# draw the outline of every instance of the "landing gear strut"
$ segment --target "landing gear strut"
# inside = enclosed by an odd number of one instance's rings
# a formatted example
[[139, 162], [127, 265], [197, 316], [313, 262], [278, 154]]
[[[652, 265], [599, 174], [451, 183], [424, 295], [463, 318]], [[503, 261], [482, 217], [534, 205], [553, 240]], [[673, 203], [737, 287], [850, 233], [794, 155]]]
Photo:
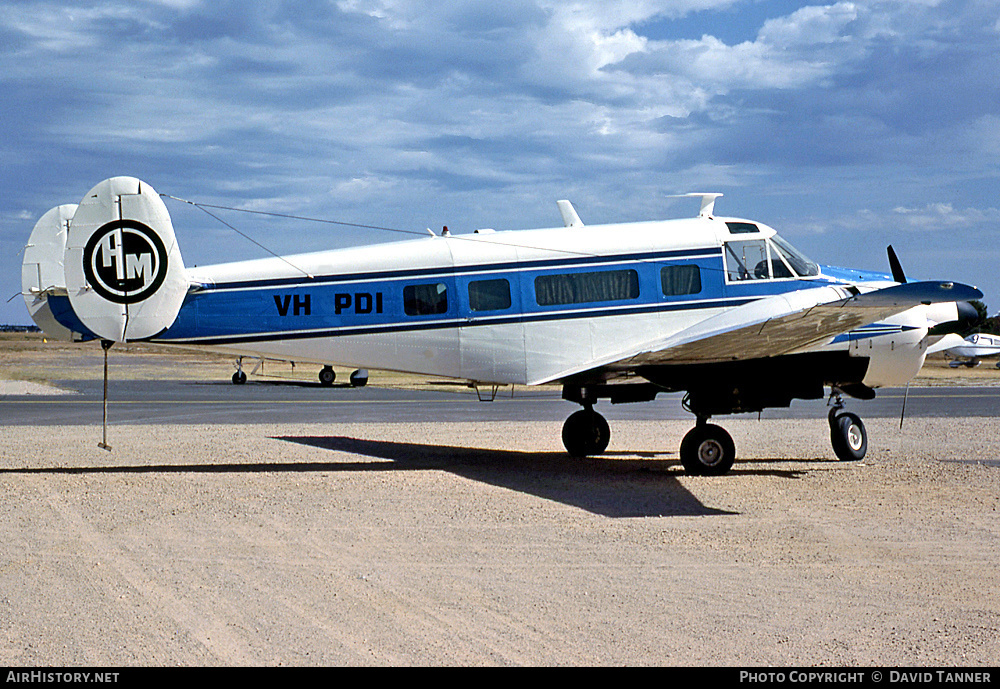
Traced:
[[843, 400], [839, 393], [835, 393], [831, 396], [832, 406], [828, 416], [831, 433], [831, 442], [835, 455], [842, 461], [857, 461], [863, 459], [867, 450], [867, 433], [864, 425], [860, 418], [855, 414], [843, 411]]
[[238, 357], [236, 361], [236, 371], [232, 377], [232, 383], [235, 385], [244, 385], [247, 381], [247, 376], [242, 367], [242, 363], [243, 357]]
[[696, 426], [684, 436], [680, 448], [680, 459], [687, 473], [693, 475], [722, 475], [729, 471], [736, 458], [735, 445], [729, 433], [721, 427], [707, 422], [707, 417], [699, 416]]
[[605, 451], [610, 441], [610, 428], [604, 417], [593, 410], [592, 406], [588, 405], [585, 408], [574, 413], [565, 422], [562, 431], [562, 438], [565, 448], [572, 457], [581, 457], [599, 455]]

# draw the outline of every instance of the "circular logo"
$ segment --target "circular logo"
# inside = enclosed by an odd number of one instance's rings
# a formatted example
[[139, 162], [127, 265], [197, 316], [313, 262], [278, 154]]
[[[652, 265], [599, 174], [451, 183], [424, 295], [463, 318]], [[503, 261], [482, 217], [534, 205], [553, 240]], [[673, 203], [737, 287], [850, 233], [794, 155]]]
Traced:
[[161, 239], [149, 226], [134, 220], [118, 220], [103, 225], [89, 239], [83, 252], [83, 265], [86, 278], [94, 291], [109, 301], [122, 304], [136, 303], [153, 295], [164, 281], [167, 270], [167, 254]]

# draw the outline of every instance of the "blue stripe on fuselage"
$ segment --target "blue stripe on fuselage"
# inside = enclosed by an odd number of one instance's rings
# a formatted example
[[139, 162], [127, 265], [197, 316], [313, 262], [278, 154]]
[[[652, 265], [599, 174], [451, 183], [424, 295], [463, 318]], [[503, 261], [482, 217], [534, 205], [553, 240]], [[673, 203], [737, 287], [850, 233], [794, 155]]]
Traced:
[[[165, 341], [222, 344], [287, 339], [296, 339], [512, 323], [546, 321], [737, 306], [767, 296], [804, 288], [803, 280], [752, 281], [726, 284], [721, 248], [652, 252], [406, 270], [376, 271], [324, 276], [238, 281], [217, 284], [188, 295], [175, 323], [156, 339]], [[633, 269], [639, 278], [639, 298], [608, 301], [539, 306], [535, 297], [535, 278], [542, 275]], [[404, 312], [403, 291], [407, 285], [439, 284], [446, 286], [447, 308], [436, 315], [408, 315]], [[504, 279], [510, 282], [511, 306], [505, 309], [472, 311], [469, 301], [469, 283], [473, 281]], [[698, 294], [664, 296], [660, 280], [660, 268], [669, 265], [696, 265], [700, 268], [702, 288]]]

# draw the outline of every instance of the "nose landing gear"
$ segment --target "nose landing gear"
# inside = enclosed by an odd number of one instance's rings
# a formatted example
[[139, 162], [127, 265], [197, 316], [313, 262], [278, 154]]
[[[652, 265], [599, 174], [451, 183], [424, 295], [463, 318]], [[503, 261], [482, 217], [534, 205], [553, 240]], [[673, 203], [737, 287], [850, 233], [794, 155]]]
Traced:
[[835, 455], [842, 461], [857, 461], [863, 459], [867, 450], [867, 432], [862, 421], [856, 414], [843, 411], [844, 404], [842, 396], [835, 391], [831, 396], [831, 402], [832, 406], [828, 416], [831, 433], [831, 442]]

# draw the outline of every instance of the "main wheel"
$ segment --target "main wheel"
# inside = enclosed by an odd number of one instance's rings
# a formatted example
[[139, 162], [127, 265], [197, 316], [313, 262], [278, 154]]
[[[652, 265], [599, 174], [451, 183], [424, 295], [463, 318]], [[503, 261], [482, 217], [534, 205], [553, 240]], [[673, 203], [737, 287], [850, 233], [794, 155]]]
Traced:
[[232, 383], [236, 385], [241, 385], [246, 383], [247, 379], [246, 374], [242, 371], [238, 371], [233, 374], [232, 379]]
[[703, 424], [695, 427], [684, 436], [680, 448], [680, 459], [687, 473], [694, 475], [722, 475], [729, 471], [735, 460], [735, 444], [726, 430], [714, 424]]
[[336, 375], [332, 367], [326, 365], [319, 373], [318, 378], [322, 386], [330, 386], [335, 382]]
[[829, 419], [831, 431], [831, 443], [836, 456], [842, 461], [857, 461], [863, 459], [867, 450], [867, 434], [864, 424], [858, 416], [852, 413], [837, 413], [831, 412]]
[[562, 431], [562, 438], [565, 448], [572, 457], [582, 457], [601, 454], [606, 450], [610, 440], [610, 428], [604, 417], [591, 409], [583, 409], [572, 414], [565, 422]]
[[367, 369], [359, 369], [351, 373], [350, 378], [350, 384], [354, 387], [364, 387], [368, 382], [369, 375]]

